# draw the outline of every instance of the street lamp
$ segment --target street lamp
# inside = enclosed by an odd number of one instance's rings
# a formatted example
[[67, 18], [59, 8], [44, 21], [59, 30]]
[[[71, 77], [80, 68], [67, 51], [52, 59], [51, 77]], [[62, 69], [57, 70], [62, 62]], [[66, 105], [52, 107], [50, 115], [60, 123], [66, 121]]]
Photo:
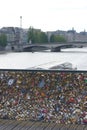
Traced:
[[22, 28], [22, 16], [20, 16], [20, 28]]

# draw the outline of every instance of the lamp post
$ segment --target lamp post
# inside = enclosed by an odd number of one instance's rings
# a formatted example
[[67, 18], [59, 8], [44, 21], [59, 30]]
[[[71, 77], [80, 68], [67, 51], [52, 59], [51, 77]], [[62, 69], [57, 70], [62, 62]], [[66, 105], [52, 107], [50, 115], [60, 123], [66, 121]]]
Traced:
[[20, 28], [22, 28], [22, 16], [20, 16]]
[[18, 49], [20, 52], [22, 49], [22, 16], [20, 16], [20, 26], [19, 30], [20, 30], [19, 36], [19, 40]]

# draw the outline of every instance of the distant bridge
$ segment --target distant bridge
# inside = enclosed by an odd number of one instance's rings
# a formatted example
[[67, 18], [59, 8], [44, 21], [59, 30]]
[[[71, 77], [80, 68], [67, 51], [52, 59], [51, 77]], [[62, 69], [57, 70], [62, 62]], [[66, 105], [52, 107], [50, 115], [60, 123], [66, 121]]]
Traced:
[[44, 44], [40, 45], [42, 44], [38, 45], [32, 44], [34, 45], [29, 45], [23, 46], [23, 51], [26, 52], [32, 52], [39, 51], [50, 50], [52, 52], [59, 52], [62, 50], [60, 49], [69, 48], [82, 47], [84, 47], [82, 45], [68, 44], [55, 44], [57, 45], [50, 44], [46, 44], [42, 45]]
[[29, 46], [25, 47], [27, 46], [23, 47], [23, 51], [25, 52], [29, 52], [42, 51], [50, 49], [49, 47], [41, 45], [32, 45], [30, 46]]
[[41, 44], [43, 43], [39, 44], [33, 43], [35, 44], [11, 44], [6, 47], [6, 50], [19, 51], [29, 52], [40, 51], [44, 51], [49, 50], [53, 52], [59, 52], [62, 50], [60, 49], [68, 48], [72, 48], [79, 47], [77, 48], [82, 47], [87, 47], [87, 43], [45, 43]]

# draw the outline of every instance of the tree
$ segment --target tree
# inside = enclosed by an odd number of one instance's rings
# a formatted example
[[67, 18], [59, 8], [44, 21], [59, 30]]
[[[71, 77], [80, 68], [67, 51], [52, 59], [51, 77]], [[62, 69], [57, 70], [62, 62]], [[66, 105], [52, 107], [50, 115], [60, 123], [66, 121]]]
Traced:
[[5, 47], [7, 44], [7, 36], [5, 34], [1, 34], [0, 37], [0, 46]]
[[51, 35], [50, 40], [50, 42], [66, 42], [66, 40], [64, 36], [58, 35]]
[[30, 42], [33, 43], [34, 43], [34, 29], [31, 27], [30, 26], [28, 33], [28, 42], [32, 41]]
[[44, 43], [48, 42], [48, 38], [46, 34], [43, 32], [41, 32], [41, 37], [40, 35], [41, 39], [41, 42], [45, 42]]
[[33, 27], [30, 27], [28, 33], [28, 42], [32, 41], [30, 42], [33, 43], [41, 43], [48, 42], [48, 38], [46, 34], [40, 30], [32, 28]]
[[53, 35], [55, 34], [51, 35], [50, 40], [50, 42], [55, 42], [55, 35]]

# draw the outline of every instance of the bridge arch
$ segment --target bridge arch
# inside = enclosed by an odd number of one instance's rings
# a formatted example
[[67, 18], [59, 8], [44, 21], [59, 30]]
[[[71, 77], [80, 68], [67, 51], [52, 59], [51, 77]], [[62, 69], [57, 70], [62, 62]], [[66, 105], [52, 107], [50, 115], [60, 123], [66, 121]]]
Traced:
[[27, 47], [25, 47], [23, 49], [24, 52], [29, 52], [42, 51], [50, 49], [49, 48], [45, 46], [35, 45]]
[[67, 45], [66, 43], [65, 45], [61, 45], [54, 47], [51, 48], [51, 52], [60, 52], [62, 50], [60, 49], [69, 48], [73, 48], [77, 46], [70, 44]]

